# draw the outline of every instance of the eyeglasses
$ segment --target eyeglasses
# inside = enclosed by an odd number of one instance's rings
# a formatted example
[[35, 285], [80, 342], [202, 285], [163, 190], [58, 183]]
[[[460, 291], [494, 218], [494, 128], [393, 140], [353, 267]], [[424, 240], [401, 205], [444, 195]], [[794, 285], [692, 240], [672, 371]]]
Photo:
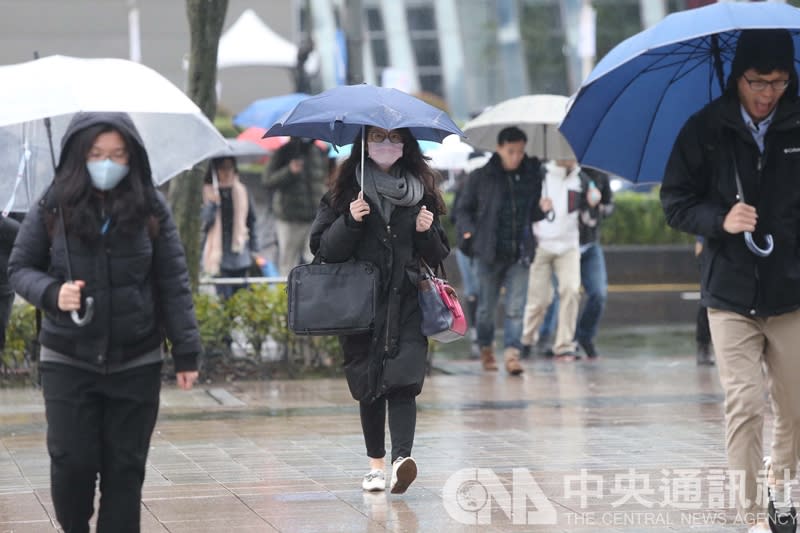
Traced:
[[393, 130], [388, 132], [381, 130], [373, 129], [368, 133], [367, 138], [369, 142], [381, 143], [388, 137], [391, 143], [396, 144], [403, 143], [403, 137], [401, 133]]
[[743, 77], [748, 84], [751, 90], [758, 92], [762, 92], [769, 86], [771, 86], [772, 90], [776, 92], [783, 92], [788, 86], [791, 80], [787, 79], [778, 79], [770, 81], [758, 79], [754, 80], [751, 80], [743, 76]]

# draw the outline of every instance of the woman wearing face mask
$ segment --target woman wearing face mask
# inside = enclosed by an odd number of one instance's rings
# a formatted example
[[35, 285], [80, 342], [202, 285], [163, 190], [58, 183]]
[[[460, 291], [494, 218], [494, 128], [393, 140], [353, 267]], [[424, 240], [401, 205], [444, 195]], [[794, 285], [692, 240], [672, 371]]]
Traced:
[[9, 260], [10, 281], [15, 291], [42, 311], [40, 367], [47, 422], [47, 444], [51, 462], [51, 494], [57, 518], [65, 533], [88, 533], [98, 475], [101, 495], [97, 521], [97, 532], [139, 532], [141, 492], [149, 443], [158, 412], [164, 334], [170, 340], [179, 388], [190, 389], [197, 377], [196, 360], [200, 345], [183, 249], [165, 199], [153, 186], [147, 155], [135, 126], [125, 113], [79, 113], [73, 118], [62, 140], [62, 150], [53, 183], [24, 219]]
[[342, 262], [352, 259], [372, 262], [381, 272], [375, 326], [371, 333], [339, 337], [345, 358], [344, 367], [351, 394], [359, 402], [362, 428], [369, 460], [369, 471], [362, 480], [362, 488], [367, 491], [385, 491], [385, 455], [384, 442], [387, 407], [391, 446], [392, 470], [390, 488], [393, 493], [403, 493], [416, 476], [417, 466], [411, 457], [416, 421], [415, 397], [421, 392], [427, 362], [427, 339], [422, 335], [417, 283], [420, 258], [433, 267], [437, 265], [449, 254], [449, 246], [439, 219], [445, 212], [444, 202], [436, 185], [436, 173], [428, 167], [417, 142], [407, 129], [389, 130], [368, 126], [362, 191], [359, 187], [361, 176], [361, 139], [357, 137], [351, 154], [335, 175], [331, 191], [322, 198], [311, 232], [311, 250], [327, 262]]

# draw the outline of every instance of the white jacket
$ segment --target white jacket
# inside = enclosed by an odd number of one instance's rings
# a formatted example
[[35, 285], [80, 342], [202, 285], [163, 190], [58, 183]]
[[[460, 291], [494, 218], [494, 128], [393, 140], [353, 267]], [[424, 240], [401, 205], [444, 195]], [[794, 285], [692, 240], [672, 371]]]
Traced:
[[560, 255], [571, 249], [579, 249], [579, 208], [583, 202], [581, 181], [579, 175], [580, 167], [576, 166], [568, 175], [565, 168], [557, 165], [551, 161], [545, 165], [545, 181], [542, 191], [542, 196], [551, 198], [555, 217], [552, 222], [545, 219], [533, 224], [533, 230], [537, 240], [537, 247], [554, 254]]

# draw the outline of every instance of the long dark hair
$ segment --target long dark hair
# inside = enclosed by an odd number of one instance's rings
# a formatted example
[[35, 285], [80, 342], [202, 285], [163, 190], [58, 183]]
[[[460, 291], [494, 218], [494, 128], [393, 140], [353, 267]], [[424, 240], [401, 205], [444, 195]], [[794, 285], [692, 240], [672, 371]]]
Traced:
[[[394, 164], [399, 166], [407, 173], [419, 178], [424, 187], [424, 195], [432, 199], [434, 211], [437, 215], [445, 215], [447, 210], [445, 203], [437, 184], [440, 177], [438, 173], [427, 164], [428, 159], [422, 153], [418, 143], [407, 128], [402, 128], [397, 130], [403, 135], [403, 156]], [[359, 134], [353, 142], [351, 154], [339, 167], [334, 175], [331, 190], [332, 203], [337, 211], [346, 212], [349, 208], [349, 204], [352, 200], [352, 190], [358, 190], [358, 178], [356, 172], [361, 160], [361, 134]], [[369, 132], [370, 127], [366, 127], [366, 133]]]
[[[99, 240], [102, 222], [97, 215], [103, 207], [110, 218], [116, 231], [127, 236], [136, 234], [145, 223], [149, 224], [147, 217], [152, 214], [155, 203], [155, 190], [145, 150], [129, 133], [110, 124], [101, 123], [90, 126], [73, 134], [64, 147], [51, 189], [48, 193], [48, 205], [62, 208], [67, 232], [78, 237], [86, 243]], [[88, 156], [97, 136], [113, 131], [120, 134], [124, 141], [129, 155], [129, 173], [114, 189], [100, 193], [93, 188], [86, 164]], [[61, 223], [54, 218], [61, 215], [51, 211], [48, 227]]]

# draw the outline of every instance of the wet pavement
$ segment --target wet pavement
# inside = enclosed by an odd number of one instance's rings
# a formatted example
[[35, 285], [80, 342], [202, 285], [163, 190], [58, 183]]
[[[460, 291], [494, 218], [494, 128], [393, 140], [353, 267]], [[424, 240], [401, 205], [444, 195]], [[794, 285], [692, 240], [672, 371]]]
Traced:
[[[414, 453], [420, 475], [405, 495], [362, 493], [359, 483], [367, 468], [356, 403], [350, 397], [343, 379], [250, 382], [202, 386], [188, 393], [165, 386], [159, 420], [152, 442], [142, 504], [143, 532], [441, 532], [477, 531], [592, 532], [722, 532], [747, 531], [734, 521], [724, 477], [725, 460], [722, 397], [715, 368], [695, 366], [691, 330], [656, 328], [606, 332], [597, 342], [603, 356], [599, 360], [556, 363], [543, 359], [526, 360], [526, 373], [520, 377], [481, 372], [477, 361], [459, 358], [465, 346], [449, 346], [433, 358], [437, 369], [420, 396]], [[34, 389], [0, 389], [0, 532], [28, 533], [54, 531], [41, 393]], [[767, 416], [766, 443], [771, 419]]]

